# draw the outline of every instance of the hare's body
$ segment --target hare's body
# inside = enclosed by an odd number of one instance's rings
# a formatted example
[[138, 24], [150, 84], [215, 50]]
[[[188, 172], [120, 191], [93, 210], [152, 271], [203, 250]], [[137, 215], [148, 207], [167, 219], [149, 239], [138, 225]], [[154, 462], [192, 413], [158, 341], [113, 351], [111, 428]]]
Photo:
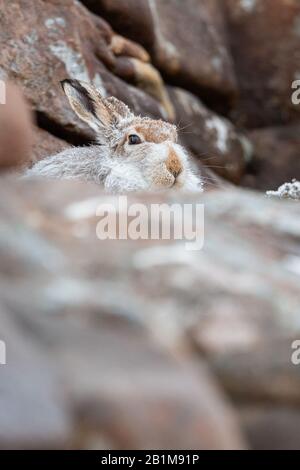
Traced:
[[58, 154], [45, 158], [34, 165], [31, 169], [27, 170], [25, 176], [40, 176], [48, 178], [61, 179], [79, 179], [104, 185], [105, 188], [113, 192], [123, 191], [134, 191], [146, 189], [146, 185], [144, 181], [137, 170], [136, 166], [127, 164], [125, 165], [119, 162], [114, 166], [110, 157], [108, 149], [105, 147], [96, 145], [88, 147], [74, 147], [66, 150]]
[[40, 176], [49, 178], [68, 179], [81, 179], [103, 185], [110, 192], [122, 192], [144, 190], [156, 190], [174, 187], [189, 191], [202, 191], [202, 181], [192, 170], [189, 157], [185, 150], [176, 143], [177, 133], [175, 126], [165, 122], [134, 116], [126, 105], [112, 97], [104, 100], [94, 88], [87, 84], [68, 79], [64, 84], [64, 89], [75, 112], [95, 130], [99, 144], [88, 147], [80, 147], [68, 149], [58, 154], [47, 158], [39, 162], [26, 172], [24, 176]]

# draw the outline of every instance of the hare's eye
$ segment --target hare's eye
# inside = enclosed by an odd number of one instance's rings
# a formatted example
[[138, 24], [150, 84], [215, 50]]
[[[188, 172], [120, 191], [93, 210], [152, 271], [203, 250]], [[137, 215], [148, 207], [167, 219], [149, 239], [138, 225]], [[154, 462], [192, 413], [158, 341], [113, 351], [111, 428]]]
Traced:
[[131, 134], [133, 135], [129, 135], [128, 139], [129, 145], [136, 145], [141, 143], [142, 142], [139, 136], [137, 135]]

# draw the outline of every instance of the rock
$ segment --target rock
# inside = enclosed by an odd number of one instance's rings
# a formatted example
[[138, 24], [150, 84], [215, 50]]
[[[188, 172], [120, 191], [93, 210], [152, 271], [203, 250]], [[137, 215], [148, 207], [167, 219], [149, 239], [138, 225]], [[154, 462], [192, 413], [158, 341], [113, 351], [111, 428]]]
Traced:
[[31, 152], [31, 159], [32, 163], [33, 163], [50, 155], [53, 155], [62, 151], [71, 146], [67, 142], [61, 139], [54, 136], [48, 132], [39, 128], [35, 128], [35, 137], [33, 146]]
[[[116, 204], [116, 198], [101, 191], [99, 187], [78, 182], [56, 181], [17, 181], [2, 179], [0, 187], [0, 209], [2, 216], [2, 236], [0, 240], [0, 300], [9, 312], [13, 311], [20, 325], [27, 324], [39, 339], [40, 346], [50, 361], [57, 365], [56, 374], [64, 378], [60, 393], [69, 397], [70, 419], [81, 432], [72, 438], [74, 447], [137, 448], [159, 447], [180, 448], [241, 448], [243, 444], [232, 411], [216, 387], [211, 375], [202, 368], [205, 361], [240, 414], [243, 407], [262, 405], [300, 408], [300, 369], [292, 362], [292, 343], [300, 338], [298, 314], [300, 300], [298, 247], [300, 238], [299, 205], [288, 201], [279, 201], [239, 189], [218, 190], [198, 195], [181, 195], [177, 193], [129, 195], [128, 202], [142, 203], [150, 210], [150, 203], [203, 203], [205, 207], [205, 242], [202, 250], [189, 252], [182, 241], [141, 240], [99, 241], [95, 235], [98, 219], [95, 215], [99, 203]], [[264, 445], [263, 434], [255, 446]], [[284, 429], [278, 420], [277, 434]]]
[[[216, 385], [206, 371], [200, 367], [198, 371], [190, 367], [186, 361], [179, 364], [151, 338], [143, 328], [123, 318], [102, 318], [99, 311], [97, 322], [99, 326], [92, 331], [91, 326], [73, 329], [71, 325], [66, 345], [66, 335], [61, 335], [59, 340], [54, 342], [54, 355], [62, 362], [67, 390], [76, 415], [84, 428], [86, 434], [82, 443], [84, 447], [89, 447], [97, 432], [113, 444], [113, 448], [132, 449], [168, 448], [181, 449], [196, 449], [238, 448], [242, 446], [242, 441], [230, 411], [217, 390]], [[182, 435], [182, 425], [186, 431]]]
[[149, 0], [139, 0], [137, 3], [136, 0], [82, 0], [83, 5], [84, 4], [95, 13], [106, 19], [113, 27], [117, 31], [121, 34], [141, 44], [149, 50], [152, 48], [154, 40], [154, 30], [151, 9]]
[[137, 86], [155, 99], [161, 104], [165, 119], [173, 122], [175, 119], [175, 110], [170, 98], [166, 87], [159, 72], [151, 64], [143, 62], [135, 58], [131, 58], [120, 58], [117, 62], [116, 66], [114, 70], [116, 74]]
[[292, 84], [299, 76], [299, 66], [300, 6], [298, 0], [266, 0], [256, 1], [226, 0], [228, 23], [231, 47], [240, 89], [240, 97], [233, 117], [236, 123], [245, 127], [261, 127], [288, 123], [292, 120], [299, 120], [300, 106], [292, 105]]
[[12, 84], [0, 80], [0, 171], [19, 167], [27, 163], [30, 157], [30, 149], [32, 142], [32, 119], [27, 105], [19, 89]]
[[[2, 389], [2, 404], [0, 442], [0, 448], [71, 447], [86, 448], [107, 446], [111, 449], [152, 448], [238, 448], [242, 446], [242, 441], [228, 407], [205, 368], [196, 371], [185, 363], [179, 364], [151, 338], [143, 328], [132, 320], [116, 316], [112, 317], [100, 309], [90, 318], [88, 326], [83, 310], [73, 317], [68, 314], [63, 319], [61, 307], [57, 303], [56, 314], [52, 319], [43, 319], [37, 310], [27, 317], [18, 311], [17, 319], [21, 324], [25, 321], [29, 328], [36, 332], [40, 346], [34, 353], [40, 365], [39, 369], [28, 354], [16, 357], [14, 362], [3, 366], [5, 385]], [[13, 355], [12, 344], [23, 353], [22, 342], [36, 342], [35, 336], [22, 331], [22, 341], [15, 337], [13, 344], [4, 323], [0, 337], [7, 340], [8, 352]], [[47, 367], [46, 354], [50, 360], [60, 365], [54, 369], [56, 376], [63, 378], [63, 389], [58, 382], [53, 390], [53, 371]], [[56, 396], [68, 396], [68, 407], [60, 409], [56, 402], [52, 403]], [[28, 434], [28, 420], [36, 413], [38, 413]], [[182, 435], [180, 423], [185, 427], [186, 433]], [[39, 296], [42, 302], [46, 290]], [[17, 393], [12, 387], [18, 383]], [[35, 297], [39, 295], [35, 290]]]
[[[282, 330], [273, 318], [265, 328], [270, 328], [270, 332], [264, 342], [259, 338], [265, 329], [257, 323], [252, 322], [248, 318], [248, 328], [246, 329], [246, 320], [240, 321], [240, 325], [236, 325], [242, 332], [242, 324], [244, 328], [243, 332], [245, 339], [243, 346], [241, 334], [239, 345], [228, 341], [227, 349], [222, 355], [212, 350], [211, 363], [212, 367], [227, 391], [234, 400], [253, 405], [259, 403], [268, 406], [275, 405], [299, 407], [300, 401], [299, 387], [300, 381], [299, 366], [292, 364], [292, 343], [300, 337], [298, 326], [284, 325]], [[256, 333], [257, 339], [255, 340], [254, 333]], [[251, 341], [250, 333], [252, 334], [252, 345]], [[289, 335], [288, 330], [293, 331]]]
[[[205, 206], [205, 235], [203, 248], [191, 252], [182, 240], [97, 240], [97, 206], [110, 203], [114, 209], [120, 200], [96, 186], [76, 181], [26, 181], [2, 174], [0, 184], [0, 347], [7, 346], [7, 364], [0, 363], [0, 448], [156, 449], [287, 449], [299, 446], [300, 373], [294, 358], [295, 344], [299, 344], [300, 204], [227, 186], [213, 177], [219, 188], [199, 194], [160, 193], [131, 194], [126, 201], [140, 204], [149, 211], [143, 220], [149, 222], [152, 204], [189, 204], [189, 220], [197, 203]], [[297, 77], [300, 6], [296, 0], [263, 0], [189, 1], [190, 9], [180, 0], [90, 0], [0, 1], [1, 14], [0, 117], [0, 170], [17, 168], [29, 162], [31, 143], [31, 118], [19, 90], [9, 84], [7, 105], [1, 104], [3, 80], [18, 83], [38, 120], [31, 156], [36, 159], [91, 140], [91, 132], [77, 120], [66, 102], [58, 81], [69, 77], [91, 81], [105, 95], [114, 95], [126, 102], [136, 113], [175, 121], [181, 129], [181, 140], [197, 158], [201, 170], [206, 163], [205, 176], [210, 182], [212, 170], [233, 182], [264, 190], [271, 190], [295, 178], [300, 181], [298, 108], [291, 103], [292, 83]], [[298, 195], [297, 181], [281, 186], [274, 196]], [[175, 217], [175, 227], [179, 227], [181, 217]]]
[[[145, 114], [158, 117], [167, 116], [160, 103], [138, 89], [127, 84], [107, 69], [113, 70], [120, 57], [114, 55], [111, 49], [114, 34], [107, 23], [91, 14], [80, 3], [73, 0], [56, 1], [46, 3], [40, 0], [30, 4], [23, 0], [13, 0], [8, 4], [4, 0], [0, 0], [3, 21], [1, 26], [0, 41], [2, 56], [0, 71], [0, 78], [13, 78], [22, 88], [33, 109], [37, 112], [40, 127], [54, 129], [55, 133], [75, 143], [91, 140], [91, 134], [85, 126], [76, 119], [73, 112], [66, 104], [59, 82], [67, 77], [90, 81], [105, 95], [114, 95], [123, 100], [139, 114]], [[126, 46], [126, 39], [122, 47], [128, 54], [128, 48], [139, 60], [146, 59], [138, 46], [134, 49], [131, 44]]]
[[[246, 403], [258, 402], [267, 404], [276, 403], [300, 405], [299, 368], [292, 363], [292, 342], [300, 337], [298, 318], [298, 307], [300, 299], [299, 286], [299, 247], [300, 233], [299, 216], [300, 206], [292, 201], [288, 202], [272, 200], [260, 195], [240, 191], [235, 193], [219, 193], [213, 192], [206, 195], [206, 232], [210, 235], [197, 263], [198, 276], [196, 280], [189, 279], [198, 289], [198, 294], [193, 297], [189, 294], [189, 300], [193, 299], [194, 313], [190, 320], [185, 316], [184, 323], [188, 325], [189, 332], [200, 353], [206, 357], [221, 382], [233, 400]], [[163, 290], [162, 279], [157, 279]]]
[[300, 445], [298, 429], [299, 429], [300, 419], [299, 409], [291, 407], [266, 407], [258, 405], [241, 408], [241, 419], [252, 449], [261, 450], [292, 450], [299, 449]]
[[[143, 293], [136, 280], [149, 270], [136, 267], [139, 252], [147, 247], [147, 243], [125, 241], [117, 245], [108, 241], [102, 244], [95, 236], [95, 208], [100, 202], [113, 200], [97, 186], [77, 182], [55, 181], [15, 181], [11, 178], [1, 180], [0, 191], [6, 198], [0, 197], [0, 211], [2, 215], [2, 235], [0, 239], [0, 298], [22, 333], [23, 341], [39, 345], [40, 353], [34, 353], [43, 362], [45, 357], [55, 365], [55, 376], [62, 379], [56, 386], [58, 395], [68, 396], [68, 419], [73, 424], [67, 446], [73, 448], [129, 448], [219, 449], [244, 448], [245, 444], [233, 412], [205, 365], [199, 361], [197, 366], [188, 352], [175, 351], [157, 332], [164, 331], [163, 324], [156, 329], [158, 319], [165, 307], [149, 302], [150, 289]], [[29, 402], [20, 419], [35, 407]], [[145, 201], [151, 202], [151, 195], [145, 195]], [[8, 362], [6, 369], [9, 374], [12, 367]], [[5, 325], [1, 331], [2, 338], [6, 331]]]
[[150, 53], [154, 63], [167, 79], [177, 86], [181, 86], [204, 96], [216, 106], [222, 107], [221, 101], [229, 102], [237, 92], [235, 76], [229, 51], [227, 47], [227, 41], [223, 15], [218, 1], [214, 0], [204, 1], [200, 3], [196, 0], [189, 0], [189, 5], [187, 9], [185, 3], [179, 0], [142, 0], [138, 2], [131, 0], [120, 1], [116, 0], [84, 0], [85, 4], [94, 12], [106, 18], [117, 31], [144, 45]]
[[228, 48], [223, 15], [218, 0], [209, 0], [200, 3], [196, 0], [190, 0], [188, 9], [185, 3], [179, 0], [154, 0], [150, 2], [154, 27], [155, 36], [152, 56], [154, 63], [170, 81], [177, 85], [181, 86], [199, 94], [215, 104], [219, 99], [219, 107], [221, 99], [229, 101], [234, 97], [237, 90], [235, 76], [230, 54]]
[[174, 105], [176, 113], [176, 122], [179, 128], [182, 141], [205, 166], [212, 169], [215, 173], [238, 184], [245, 171], [246, 163], [252, 160], [252, 148], [250, 143], [245, 136], [238, 132], [232, 124], [226, 119], [209, 110], [196, 96], [182, 89], [174, 87], [169, 87], [169, 95]]
[[250, 131], [247, 135], [253, 147], [253, 158], [247, 173], [243, 181], [244, 185], [255, 189], [259, 189], [264, 191], [278, 188], [281, 185], [294, 179], [300, 179], [300, 162], [299, 158], [300, 152], [300, 125], [291, 125], [287, 126], [280, 126]]
[[60, 391], [59, 382], [55, 369], [38, 344], [38, 339], [25, 328], [22, 332], [22, 325], [17, 321], [11, 310], [6, 310], [1, 304], [0, 308], [1, 326], [1, 340], [5, 341], [7, 353], [7, 365], [0, 365], [1, 371], [0, 389], [1, 393], [0, 416], [1, 421], [0, 438], [0, 449], [33, 449], [54, 448], [59, 449], [66, 446], [70, 435], [71, 425], [66, 398]]
[[111, 33], [111, 40], [110, 47], [112, 51], [116, 57], [123, 56], [128, 57], [132, 57], [142, 62], [150, 62], [150, 56], [144, 48], [138, 44], [128, 39], [116, 34]]

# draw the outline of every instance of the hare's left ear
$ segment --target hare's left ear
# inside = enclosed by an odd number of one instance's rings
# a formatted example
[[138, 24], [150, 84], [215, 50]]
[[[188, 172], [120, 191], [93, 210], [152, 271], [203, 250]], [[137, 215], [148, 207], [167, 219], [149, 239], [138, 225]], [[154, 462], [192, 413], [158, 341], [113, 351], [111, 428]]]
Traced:
[[97, 89], [88, 83], [76, 80], [67, 79], [61, 82], [64, 91], [74, 112], [96, 132], [103, 131], [107, 128], [110, 128], [118, 123], [120, 119], [128, 118], [132, 115], [129, 109], [125, 104], [113, 97], [106, 99], [103, 98]]

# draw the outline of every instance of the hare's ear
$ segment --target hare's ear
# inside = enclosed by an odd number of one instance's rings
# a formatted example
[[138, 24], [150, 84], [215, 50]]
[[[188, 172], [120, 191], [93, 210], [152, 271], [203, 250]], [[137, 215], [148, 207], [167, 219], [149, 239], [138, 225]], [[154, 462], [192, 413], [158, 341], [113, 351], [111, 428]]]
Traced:
[[130, 119], [134, 117], [133, 113], [132, 113], [127, 105], [113, 96], [110, 97], [106, 99], [105, 98], [105, 103], [112, 113], [115, 119]]
[[104, 128], [116, 126], [120, 120], [129, 119], [134, 117], [127, 105], [116, 98], [111, 97], [104, 99], [96, 88], [89, 84], [88, 83], [76, 80], [67, 79], [61, 82], [64, 91], [74, 112], [84, 121], [97, 132], [102, 131]]
[[97, 132], [100, 128], [111, 126], [114, 120], [114, 116], [111, 109], [106, 105], [105, 101], [95, 87], [89, 84], [81, 81], [76, 80], [66, 79], [61, 84], [72, 108], [76, 114], [92, 128]]

